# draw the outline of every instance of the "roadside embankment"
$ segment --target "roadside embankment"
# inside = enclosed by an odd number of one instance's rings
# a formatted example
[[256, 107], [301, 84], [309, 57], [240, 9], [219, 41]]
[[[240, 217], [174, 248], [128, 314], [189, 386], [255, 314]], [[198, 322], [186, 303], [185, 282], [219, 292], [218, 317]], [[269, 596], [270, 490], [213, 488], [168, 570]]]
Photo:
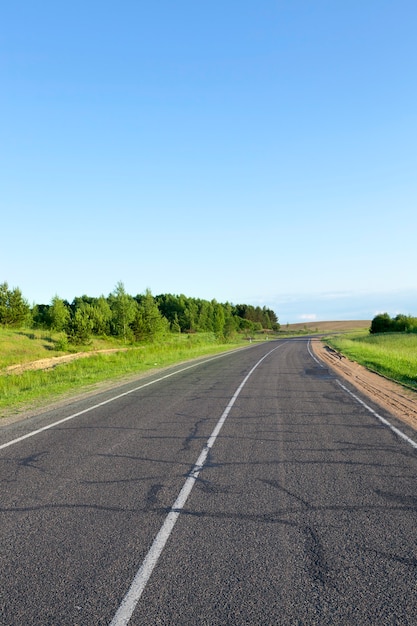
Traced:
[[407, 388], [367, 369], [355, 362], [351, 361], [323, 343], [320, 339], [313, 338], [310, 343], [316, 356], [336, 373], [348, 381], [374, 402], [401, 420], [417, 430], [417, 392]]

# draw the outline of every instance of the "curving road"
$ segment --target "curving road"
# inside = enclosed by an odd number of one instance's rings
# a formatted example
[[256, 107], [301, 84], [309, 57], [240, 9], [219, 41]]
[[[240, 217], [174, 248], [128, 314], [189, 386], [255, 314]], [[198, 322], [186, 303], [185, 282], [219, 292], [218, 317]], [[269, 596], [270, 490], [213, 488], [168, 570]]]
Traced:
[[[267, 341], [236, 352], [184, 365], [0, 429], [1, 626], [187, 625], [415, 625], [417, 621], [416, 469], [417, 465], [416, 433], [364, 401], [312, 357], [307, 339]], [[386, 418], [396, 431], [379, 418]]]

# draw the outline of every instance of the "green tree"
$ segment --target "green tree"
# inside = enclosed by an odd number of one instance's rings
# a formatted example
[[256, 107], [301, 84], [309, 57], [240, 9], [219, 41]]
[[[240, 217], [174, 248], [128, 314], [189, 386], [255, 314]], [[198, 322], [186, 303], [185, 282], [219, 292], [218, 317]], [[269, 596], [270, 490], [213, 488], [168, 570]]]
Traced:
[[196, 329], [198, 314], [198, 308], [195, 299], [188, 298], [186, 302], [186, 306], [185, 306], [181, 321], [182, 321], [182, 328], [185, 330], [194, 332]]
[[408, 326], [407, 331], [411, 333], [417, 333], [417, 317], [415, 317], [409, 316], [408, 320]]
[[91, 315], [93, 322], [93, 332], [98, 335], [108, 335], [110, 332], [110, 326], [112, 318], [112, 312], [110, 306], [108, 302], [104, 296], [100, 296], [91, 306]]
[[48, 316], [49, 328], [53, 330], [60, 331], [67, 331], [68, 325], [71, 319], [70, 308], [66, 305], [64, 301], [57, 296], [59, 295], [55, 295], [52, 300], [50, 306], [48, 310]]
[[73, 315], [67, 326], [67, 334], [70, 341], [77, 344], [86, 344], [90, 342], [93, 329], [93, 322], [89, 315], [88, 308], [78, 308]]
[[26, 323], [30, 320], [30, 307], [27, 301], [23, 297], [19, 288], [9, 289], [8, 283], [6, 281], [0, 285], [0, 325], [20, 326]]
[[184, 312], [185, 304], [184, 300], [184, 296], [179, 296], [172, 294], [160, 294], [162, 295], [155, 296], [155, 300], [162, 315], [172, 324], [176, 319], [180, 324], [180, 320]]
[[127, 341], [131, 339], [133, 335], [130, 325], [135, 318], [137, 310], [137, 304], [133, 297], [127, 294], [123, 283], [120, 280], [117, 284], [115, 289], [109, 297], [109, 303], [112, 313], [112, 325], [114, 334], [123, 337], [124, 341]]
[[371, 323], [370, 332], [372, 334], [379, 333], [388, 332], [392, 331], [393, 327], [393, 321], [388, 313], [382, 313], [374, 317]]
[[393, 330], [396, 332], [407, 332], [410, 326], [410, 317], [403, 314], [398, 314], [394, 319], [392, 322], [393, 324]]
[[212, 332], [213, 330], [214, 315], [213, 306], [211, 303], [205, 300], [201, 300], [199, 304], [198, 318], [197, 323], [197, 330], [204, 332]]
[[32, 310], [32, 314], [33, 324], [35, 328], [50, 328], [50, 319], [49, 314], [50, 304], [36, 304]]
[[237, 327], [237, 321], [233, 315], [233, 308], [228, 302], [223, 306], [224, 310], [224, 315], [225, 319], [223, 332], [225, 339], [229, 339], [236, 333]]
[[170, 327], [173, 332], [180, 334], [181, 332], [181, 328], [178, 317], [178, 315], [175, 311], [173, 321], [171, 322]]
[[236, 317], [237, 322], [239, 330], [243, 331], [247, 334], [249, 335], [253, 333], [254, 329], [254, 323], [247, 319], [239, 317]]
[[136, 340], [149, 340], [153, 341], [162, 337], [169, 331], [169, 322], [161, 313], [151, 292], [148, 288], [144, 296], [137, 296], [138, 305], [135, 318], [132, 324], [132, 328]]
[[213, 312], [213, 330], [216, 335], [217, 339], [222, 339], [224, 336], [225, 316], [224, 309], [222, 305], [216, 302], [216, 300], [212, 300]]
[[84, 317], [88, 317], [91, 323], [91, 333], [98, 335], [106, 335], [110, 334], [111, 328], [110, 324], [113, 317], [113, 313], [107, 300], [103, 295], [98, 298], [91, 298], [85, 295], [80, 298], [75, 298], [71, 306], [74, 316], [77, 311], [82, 311]]

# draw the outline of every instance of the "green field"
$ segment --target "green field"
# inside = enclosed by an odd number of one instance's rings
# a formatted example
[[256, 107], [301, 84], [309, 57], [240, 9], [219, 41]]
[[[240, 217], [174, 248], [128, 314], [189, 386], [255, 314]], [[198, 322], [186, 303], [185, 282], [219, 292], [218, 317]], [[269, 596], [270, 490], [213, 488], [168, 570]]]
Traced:
[[326, 337], [325, 343], [337, 350], [350, 359], [389, 378], [411, 387], [417, 390], [417, 334], [411, 333], [386, 333], [373, 335], [363, 332]]

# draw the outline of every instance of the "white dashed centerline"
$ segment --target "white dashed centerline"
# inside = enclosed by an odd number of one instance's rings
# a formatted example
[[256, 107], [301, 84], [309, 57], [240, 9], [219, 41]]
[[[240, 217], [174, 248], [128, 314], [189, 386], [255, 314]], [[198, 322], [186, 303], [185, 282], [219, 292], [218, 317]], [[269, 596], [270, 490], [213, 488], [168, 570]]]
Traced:
[[229, 413], [244, 386], [252, 374], [262, 361], [284, 344], [280, 344], [261, 358], [251, 369], [237, 389], [220, 418], [184, 484], [178, 496], [153, 542], [128, 591], [122, 601], [120, 606], [109, 626], [126, 626], [129, 621], [166, 544], [171, 534], [177, 520], [207, 459], [210, 450], [214, 444]]

